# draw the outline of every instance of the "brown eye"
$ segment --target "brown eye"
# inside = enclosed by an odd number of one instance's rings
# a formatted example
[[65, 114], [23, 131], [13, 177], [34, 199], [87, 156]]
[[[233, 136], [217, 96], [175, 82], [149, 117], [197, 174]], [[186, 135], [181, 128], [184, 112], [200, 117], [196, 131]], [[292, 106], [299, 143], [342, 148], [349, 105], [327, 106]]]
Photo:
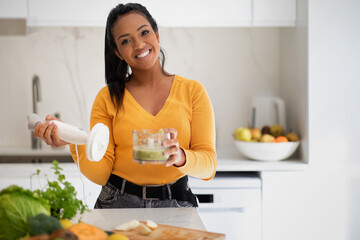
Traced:
[[143, 35], [147, 35], [149, 32], [149, 30], [145, 30], [141, 32], [142, 37]]
[[130, 40], [126, 39], [122, 41], [121, 44], [121, 45], [125, 45], [126, 44], [130, 42], [128, 41]]

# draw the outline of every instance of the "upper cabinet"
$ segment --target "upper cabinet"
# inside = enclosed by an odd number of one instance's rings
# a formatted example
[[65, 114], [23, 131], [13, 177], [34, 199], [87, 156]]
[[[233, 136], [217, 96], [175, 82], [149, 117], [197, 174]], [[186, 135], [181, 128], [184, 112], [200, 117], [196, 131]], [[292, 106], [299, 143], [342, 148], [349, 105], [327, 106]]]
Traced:
[[0, 19], [17, 19], [26, 18], [27, 16], [27, 0], [0, 0]]
[[[231, 27], [272, 26], [296, 26], [296, 0], [225, 0], [221, 1], [215, 0], [184, 0], [180, 1], [172, 0], [137, 0], [146, 7], [161, 27]], [[0, 18], [15, 16], [26, 18], [28, 26], [105, 26], [108, 13], [114, 7], [121, 2], [125, 3], [129, 1], [103, 0], [60, 0], [0, 0]]]
[[253, 26], [296, 26], [297, 8], [297, 0], [253, 0]]
[[28, 26], [99, 26], [105, 26], [108, 13], [114, 7], [118, 1], [102, 0], [75, 0], [77, 1], [69, 0], [29, 0], [29, 7]]
[[184, 0], [180, 1], [168, 0], [161, 0], [153, 1], [141, 1], [157, 21], [160, 26], [167, 27], [228, 27], [251, 26], [252, 10], [252, 0], [225, 0], [221, 1], [215, 0]]
[[[180, 1], [170, 0], [158, 0], [154, 1], [148, 0], [141, 0], [136, 1], [146, 6], [149, 11], [161, 27], [212, 27], [251, 26], [251, 12], [252, 0], [226, 0], [222, 1], [208, 0], [184, 0]], [[107, 16], [111, 9], [123, 1], [104, 0], [100, 1], [96, 0], [79, 0], [75, 1], [69, 0], [29, 0], [29, 9], [28, 26], [105, 26], [106, 22]]]
[[28, 13], [27, 11], [28, 9], [27, 0], [0, 0], [0, 36], [11, 35], [26, 35], [27, 31], [27, 23], [26, 21]]

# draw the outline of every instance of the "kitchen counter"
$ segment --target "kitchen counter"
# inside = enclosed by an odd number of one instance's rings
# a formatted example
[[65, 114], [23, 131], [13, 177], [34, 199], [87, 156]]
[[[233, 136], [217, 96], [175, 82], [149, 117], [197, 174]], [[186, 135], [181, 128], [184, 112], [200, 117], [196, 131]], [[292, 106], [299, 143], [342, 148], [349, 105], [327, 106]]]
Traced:
[[235, 147], [231, 147], [227, 148], [217, 149], [217, 172], [232, 172], [245, 171], [249, 172], [268, 171], [299, 171], [307, 169], [308, 164], [299, 160], [295, 158], [290, 158], [285, 160], [279, 161], [264, 161], [250, 160], [243, 156], [241, 154]]
[[[221, 172], [246, 171], [246, 172], [253, 171], [257, 172], [260, 171], [300, 171], [307, 168], [308, 164], [297, 159], [288, 159], [281, 161], [273, 161], [275, 162], [248, 160], [238, 152], [236, 148], [230, 148], [217, 150], [217, 171]], [[66, 148], [60, 149], [56, 149], [50, 148], [38, 150], [15, 148], [0, 148], [0, 162], [3, 168], [8, 164], [16, 163], [19, 167], [27, 165], [25, 164], [42, 163], [51, 163], [55, 159], [64, 164], [74, 164], [67, 146]]]
[[112, 230], [119, 225], [134, 219], [141, 221], [145, 221], [149, 219], [159, 224], [162, 224], [180, 227], [187, 228], [202, 230], [206, 230], [204, 225], [197, 212], [195, 208], [128, 208], [126, 209], [94, 209], [81, 215], [81, 220], [86, 223], [91, 224], [107, 231], [111, 231]]

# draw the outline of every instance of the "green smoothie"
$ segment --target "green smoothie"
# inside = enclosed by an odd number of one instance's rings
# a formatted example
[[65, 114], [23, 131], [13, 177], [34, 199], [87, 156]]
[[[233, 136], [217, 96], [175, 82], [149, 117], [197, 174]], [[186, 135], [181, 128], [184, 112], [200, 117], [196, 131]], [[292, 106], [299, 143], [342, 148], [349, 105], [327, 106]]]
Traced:
[[133, 149], [133, 158], [137, 160], [156, 161], [163, 161], [167, 160], [167, 157], [164, 156], [163, 152], [167, 149], [162, 147], [161, 148], [157, 149], [152, 148], [143, 146], [135, 146]]

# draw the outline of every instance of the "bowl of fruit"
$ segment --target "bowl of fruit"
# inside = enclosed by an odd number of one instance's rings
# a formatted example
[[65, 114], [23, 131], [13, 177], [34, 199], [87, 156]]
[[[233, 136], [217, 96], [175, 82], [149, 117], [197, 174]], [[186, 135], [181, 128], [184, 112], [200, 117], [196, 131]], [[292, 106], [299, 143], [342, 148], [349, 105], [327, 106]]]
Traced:
[[297, 134], [293, 132], [284, 133], [285, 132], [282, 126], [278, 124], [274, 124], [272, 127], [264, 126], [261, 130], [258, 128], [252, 128], [240, 127], [235, 130], [233, 134], [235, 144], [240, 153], [246, 157], [253, 160], [266, 161], [278, 161], [283, 160], [288, 158], [295, 152], [299, 145], [299, 138]]

